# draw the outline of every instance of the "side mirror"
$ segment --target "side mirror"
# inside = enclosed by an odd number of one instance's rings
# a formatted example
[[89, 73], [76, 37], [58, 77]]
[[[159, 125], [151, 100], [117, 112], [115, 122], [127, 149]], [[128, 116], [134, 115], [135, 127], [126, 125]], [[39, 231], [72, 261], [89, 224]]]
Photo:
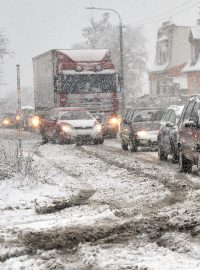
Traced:
[[126, 118], [123, 118], [122, 121], [124, 124], [128, 124], [128, 122]]
[[174, 126], [174, 124], [170, 122], [168, 122], [165, 124], [167, 125], [165, 126], [170, 128]]

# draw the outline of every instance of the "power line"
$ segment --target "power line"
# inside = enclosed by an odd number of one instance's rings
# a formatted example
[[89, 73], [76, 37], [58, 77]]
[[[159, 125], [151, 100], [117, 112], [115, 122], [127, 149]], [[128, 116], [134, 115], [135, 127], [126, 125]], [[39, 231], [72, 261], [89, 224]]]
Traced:
[[[165, 19], [169, 17], [170, 16], [175, 16], [175, 15], [183, 13], [184, 11], [190, 9], [199, 4], [200, 4], [200, 1], [198, 0], [198, 1], [194, 3], [191, 5], [187, 6], [184, 10], [178, 11], [174, 13], [170, 14], [170, 12], [174, 11], [181, 8], [181, 9], [186, 6], [185, 5], [189, 4], [190, 1], [187, 1], [180, 5], [175, 7], [172, 9], [166, 11], [155, 16], [135, 23], [132, 24], [136, 25], [141, 26], [152, 23], [160, 21]], [[170, 15], [163, 17], [163, 15], [167, 15], [168, 14]]]

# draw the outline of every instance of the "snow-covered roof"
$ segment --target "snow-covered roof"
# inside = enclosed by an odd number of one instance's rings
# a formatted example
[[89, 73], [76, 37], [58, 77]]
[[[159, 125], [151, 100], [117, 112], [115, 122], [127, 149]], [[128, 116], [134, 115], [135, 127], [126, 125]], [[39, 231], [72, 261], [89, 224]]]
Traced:
[[21, 109], [29, 109], [34, 110], [34, 107], [29, 105], [24, 105], [26, 106], [21, 106]]
[[191, 30], [192, 35], [193, 39], [200, 39], [200, 27], [192, 27]]
[[59, 49], [56, 51], [58, 51], [70, 57], [73, 61], [80, 62], [94, 62], [101, 61], [106, 55], [110, 51], [107, 49], [96, 49], [92, 50], [86, 49], [79, 50], [67, 49]]
[[78, 72], [74, 70], [64, 70], [61, 72], [65, 75], [87, 75], [102, 74], [112, 74], [116, 73], [116, 71], [112, 69], [104, 69], [106, 70], [98, 71], [82, 71]]
[[192, 65], [190, 61], [183, 69], [182, 72], [189, 72], [196, 71], [200, 71], [200, 59], [199, 57], [196, 63], [197, 64]]
[[174, 82], [179, 84], [180, 85], [180, 89], [187, 89], [188, 87], [187, 75], [181, 75], [183, 76], [175, 77], [173, 79]]
[[154, 65], [151, 69], [150, 67], [150, 72], [161, 72], [167, 69], [169, 64], [167, 61], [166, 63], [162, 65], [154, 64]]

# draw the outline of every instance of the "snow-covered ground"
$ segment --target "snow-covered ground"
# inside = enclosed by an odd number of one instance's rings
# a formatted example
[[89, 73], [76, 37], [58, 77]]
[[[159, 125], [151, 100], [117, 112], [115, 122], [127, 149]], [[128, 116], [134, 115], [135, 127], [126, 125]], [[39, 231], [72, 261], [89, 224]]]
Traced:
[[[114, 269], [163, 270], [180, 269], [200, 269], [199, 251], [200, 213], [199, 203], [200, 199], [200, 178], [195, 175], [186, 175], [178, 172], [178, 166], [171, 163], [158, 161], [157, 153], [142, 149], [137, 153], [126, 152], [121, 149], [119, 141], [115, 139], [106, 140], [104, 145], [97, 146], [89, 145], [85, 146], [46, 144], [40, 146], [40, 136], [36, 134], [24, 133], [23, 148], [25, 157], [31, 156], [27, 163], [31, 169], [25, 174], [23, 172], [17, 173], [13, 170], [11, 175], [2, 178], [0, 182], [0, 240], [1, 244], [0, 253], [0, 269]], [[0, 129], [2, 164], [4, 159], [4, 152], [14, 156], [17, 141], [16, 131]], [[45, 213], [46, 208], [51, 209]], [[43, 209], [39, 213], [37, 209]]]

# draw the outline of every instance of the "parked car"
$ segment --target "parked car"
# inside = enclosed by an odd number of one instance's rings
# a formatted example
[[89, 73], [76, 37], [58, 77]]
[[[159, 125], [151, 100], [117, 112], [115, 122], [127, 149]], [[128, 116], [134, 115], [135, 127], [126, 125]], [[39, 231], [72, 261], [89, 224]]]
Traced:
[[15, 128], [17, 126], [15, 114], [13, 113], [5, 113], [3, 116], [1, 122], [2, 120], [2, 127], [7, 128]]
[[120, 134], [121, 144], [123, 149], [127, 151], [130, 146], [131, 151], [137, 151], [138, 146], [143, 146], [156, 145], [157, 143], [157, 136], [159, 128], [159, 123], [164, 114], [164, 110], [162, 109], [141, 108], [141, 109], [130, 110], [122, 121], [120, 127]]
[[178, 154], [178, 144], [177, 140], [178, 128], [178, 122], [180, 118], [183, 108], [183, 106], [170, 105], [172, 106], [168, 107], [160, 123], [160, 126], [158, 134], [158, 156], [160, 160], [167, 160], [168, 156], [169, 155], [173, 156], [172, 157], [173, 162], [178, 162], [179, 155]]
[[94, 118], [90, 112], [82, 108], [64, 107], [66, 108], [55, 108], [49, 111], [43, 120], [40, 127], [40, 131], [42, 135], [42, 140], [45, 142], [52, 141], [56, 143], [62, 143], [67, 142], [65, 143], [75, 142], [78, 144], [89, 142], [93, 142], [95, 144], [102, 144], [104, 141], [101, 124]]
[[192, 170], [192, 166], [196, 164], [199, 171], [200, 167], [200, 122], [199, 118], [200, 114], [200, 95], [195, 95], [197, 96], [192, 96], [185, 105], [179, 121], [178, 137], [179, 145], [179, 166], [181, 171], [190, 173]]

